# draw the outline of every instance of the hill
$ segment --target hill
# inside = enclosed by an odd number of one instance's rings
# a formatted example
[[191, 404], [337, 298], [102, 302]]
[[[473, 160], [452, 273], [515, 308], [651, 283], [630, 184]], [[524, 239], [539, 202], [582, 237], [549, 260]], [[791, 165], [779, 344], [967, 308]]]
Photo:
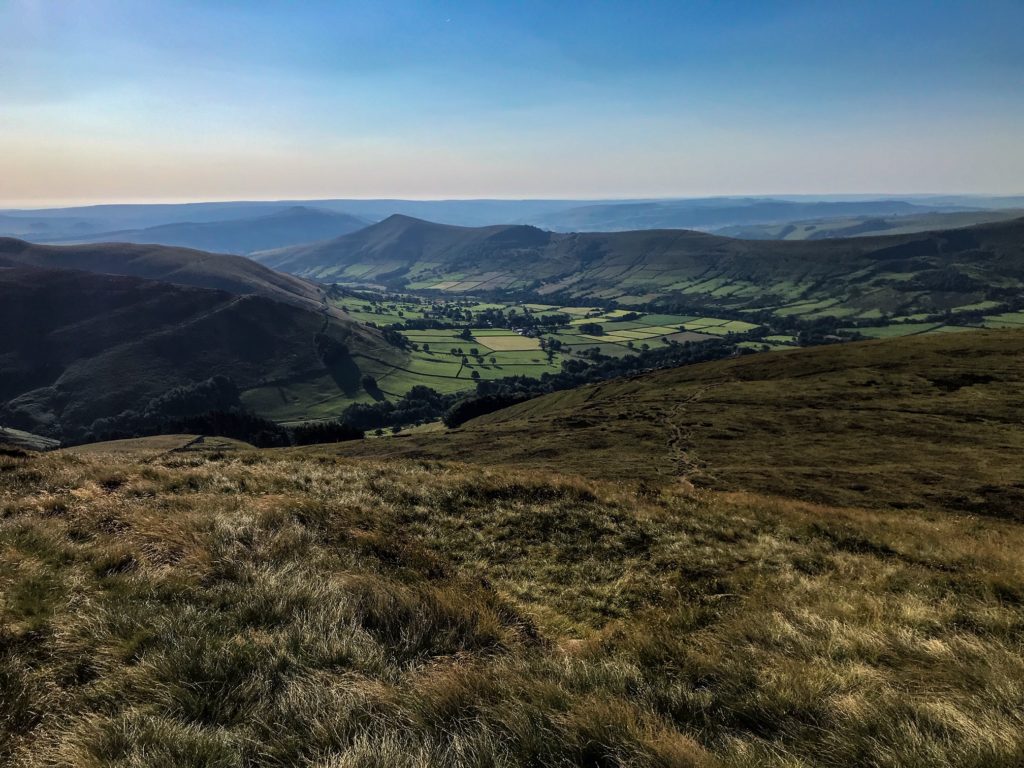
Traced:
[[558, 234], [523, 226], [459, 228], [395, 216], [361, 231], [325, 243], [255, 255], [258, 260], [271, 266], [316, 279], [458, 293], [538, 293], [554, 304], [610, 299], [627, 306], [680, 303], [705, 309], [764, 310], [781, 314], [824, 314], [836, 317], [865, 318], [937, 313], [971, 307], [985, 301], [1006, 302], [1024, 288], [1024, 219], [928, 233], [801, 242], [746, 241], [683, 230], [647, 230], [630, 232]]
[[462, 268], [479, 275], [492, 269], [496, 258], [506, 262], [506, 267], [525, 269], [538, 252], [548, 247], [556, 238], [550, 233], [526, 225], [504, 225], [472, 228], [433, 223], [397, 214], [362, 230], [327, 242], [252, 254], [256, 260], [275, 269], [321, 279], [329, 279], [341, 274], [362, 271], [362, 279], [390, 284], [404, 281], [416, 272], [422, 278], [434, 266], [446, 274]]
[[[561, 766], [635, 768], [853, 765], [1012, 768], [1024, 754], [1020, 698], [1024, 527], [1006, 521], [903, 510], [900, 514], [810, 504], [749, 494], [651, 492], [541, 472], [407, 462], [350, 461], [315, 453], [246, 450], [155, 453], [147, 443], [138, 456], [126, 452], [0, 457], [0, 763], [18, 768], [59, 765], [354, 766]], [[807, 451], [798, 462], [828, 472], [843, 457]], [[934, 478], [943, 487], [956, 487], [956, 473]]]
[[395, 437], [338, 446], [341, 455], [442, 459], [558, 470], [626, 482], [641, 481], [657, 486], [682, 484], [728, 490], [746, 490], [823, 503], [889, 508], [931, 508], [975, 514], [997, 514], [1024, 520], [1024, 492], [1014, 458], [1024, 450], [1024, 438], [1018, 400], [1024, 384], [1024, 330], [942, 334], [846, 344], [748, 356], [661, 371], [547, 395], [474, 419], [458, 430]]
[[274, 271], [243, 257], [155, 245], [141, 245], [118, 243], [61, 246], [41, 245], [10, 238], [0, 238], [0, 266], [17, 266], [77, 270], [103, 274], [137, 277], [195, 287], [224, 291], [235, 294], [256, 294], [318, 310], [324, 307], [324, 292], [321, 287], [304, 279]]
[[[187, 387], [220, 375], [232, 380], [247, 403], [251, 393], [258, 400], [272, 387], [282, 401], [289, 386], [308, 393], [304, 401], [288, 405], [298, 414], [316, 415], [317, 403], [370, 397], [360, 390], [361, 364], [403, 360], [404, 353], [386, 343], [379, 331], [325, 314], [311, 300], [308, 307], [253, 294], [242, 295], [135, 278], [66, 270], [13, 267], [0, 270], [0, 326], [17, 332], [0, 335], [0, 424], [50, 436], [75, 439], [87, 433], [97, 419], [112, 417], [128, 410], [143, 411], [149, 402], [176, 387]], [[274, 408], [255, 407], [259, 412], [276, 417]]]
[[900, 200], [814, 201], [781, 200], [777, 199], [709, 198], [708, 199], [648, 201], [629, 203], [609, 203], [581, 206], [544, 215], [536, 223], [540, 226], [563, 232], [599, 232], [647, 229], [692, 229], [705, 230], [738, 225], [784, 223], [805, 219], [832, 216], [887, 216], [932, 211], [933, 207]]
[[283, 210], [254, 217], [211, 222], [192, 222], [170, 223], [141, 229], [104, 232], [82, 236], [64, 237], [54, 242], [87, 243], [103, 243], [118, 242], [159, 244], [222, 253], [241, 254], [333, 238], [364, 228], [369, 222], [351, 215], [301, 206], [294, 206]]
[[815, 240], [848, 237], [864, 237], [895, 234], [907, 234], [963, 227], [986, 223], [1011, 220], [1023, 216], [1024, 211], [1016, 210], [973, 211], [938, 213], [933, 212], [887, 216], [847, 216], [770, 224], [750, 224], [725, 227], [715, 230], [714, 234], [745, 239], [792, 240]]

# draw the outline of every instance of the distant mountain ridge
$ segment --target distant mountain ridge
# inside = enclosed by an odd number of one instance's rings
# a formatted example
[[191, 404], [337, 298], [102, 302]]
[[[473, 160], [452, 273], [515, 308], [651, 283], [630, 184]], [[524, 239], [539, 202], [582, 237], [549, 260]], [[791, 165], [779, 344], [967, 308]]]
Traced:
[[889, 215], [896, 212], [890, 203], [906, 203], [919, 212], [997, 210], [1024, 207], [1024, 197], [971, 195], [807, 196], [772, 195], [757, 197], [610, 199], [453, 199], [446, 200], [344, 199], [204, 202], [165, 204], [110, 204], [44, 209], [0, 209], [0, 235], [50, 241], [89, 238], [101, 233], [142, 230], [167, 224], [212, 223], [263, 217], [299, 207], [345, 214], [374, 223], [395, 213], [457, 226], [483, 226], [501, 222], [528, 224], [554, 230], [599, 231], [657, 227], [714, 229], [736, 224], [781, 223], [780, 214], [789, 221], [844, 215]]
[[907, 234], [956, 228], [1008, 220], [1024, 216], [1024, 209], [938, 212], [877, 216], [837, 216], [829, 218], [768, 224], [749, 224], [724, 227], [714, 230], [713, 234], [744, 239], [795, 240], [817, 240], [834, 238], [879, 236], [893, 234]]
[[557, 235], [528, 225], [500, 225], [481, 227], [464, 227], [430, 222], [399, 214], [395, 214], [380, 222], [354, 233], [326, 242], [253, 254], [253, 258], [271, 268], [309, 276], [321, 274], [335, 253], [347, 262], [374, 264], [374, 274], [381, 275], [393, 268], [398, 271], [416, 262], [462, 264], [471, 269], [474, 259], [488, 259], [498, 251], [508, 260], [523, 251], [531, 255], [537, 250], [549, 246]]
[[253, 255], [264, 264], [318, 280], [382, 285], [393, 288], [431, 289], [451, 293], [535, 293], [564, 303], [613, 299], [627, 305], [674, 297], [712, 307], [740, 308], [832, 300], [844, 307], [885, 311], [929, 312], [973, 303], [1024, 284], [1024, 219], [927, 233], [796, 242], [737, 240], [689, 230], [645, 230], [609, 233], [553, 233], [522, 225], [463, 228], [395, 216], [363, 230], [323, 243]]
[[712, 199], [700, 201], [667, 201], [593, 205], [574, 208], [545, 215], [534, 222], [542, 227], [564, 232], [625, 231], [643, 229], [692, 229], [705, 230], [744, 224], [768, 224], [820, 217], [902, 215], [935, 210], [931, 207], [898, 200], [824, 202], [820, 201], [806, 202], [755, 199], [725, 200]]
[[342, 213], [301, 206], [295, 206], [284, 210], [256, 217], [210, 222], [188, 222], [167, 224], [141, 229], [103, 232], [81, 237], [63, 237], [52, 242], [89, 243], [105, 243], [116, 242], [147, 243], [186, 247], [200, 250], [243, 255], [251, 252], [328, 239], [355, 231], [369, 225], [368, 220]]

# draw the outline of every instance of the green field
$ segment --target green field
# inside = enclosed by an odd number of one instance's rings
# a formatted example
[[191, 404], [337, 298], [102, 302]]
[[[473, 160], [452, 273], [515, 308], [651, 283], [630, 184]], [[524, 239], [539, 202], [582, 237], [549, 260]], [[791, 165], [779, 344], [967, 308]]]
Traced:
[[[516, 376], [535, 377], [560, 371], [564, 360], [575, 358], [589, 359], [592, 354], [620, 357], [667, 344], [692, 342], [760, 331], [759, 324], [721, 317], [637, 312], [622, 308], [605, 311], [595, 306], [483, 301], [471, 297], [449, 298], [391, 295], [386, 297], [369, 293], [337, 300], [353, 319], [385, 328], [426, 320], [448, 327], [400, 331], [412, 347], [409, 361], [398, 365], [368, 360], [362, 367], [377, 379], [382, 393], [389, 398], [399, 398], [420, 383], [445, 394], [473, 390], [477, 381]], [[827, 316], [873, 323], [836, 329], [839, 334], [879, 339], [970, 330], [972, 325], [929, 320], [930, 314], [920, 312], [889, 317], [874, 307], [861, 310], [843, 305], [840, 299], [800, 299], [807, 285], [797, 280], [785, 286], [783, 293], [789, 301], [774, 308], [777, 316], [811, 319]], [[353, 402], [366, 402], [371, 398], [362, 391], [351, 397], [331, 388], [329, 381], [311, 381], [247, 391], [246, 403], [283, 421], [294, 421], [305, 417], [331, 418]], [[774, 352], [800, 346], [793, 333], [769, 333], [738, 340], [740, 348], [755, 352]], [[515, 327], [517, 318], [566, 317], [565, 324], [526, 331], [477, 324], [491, 312], [500, 312]], [[975, 321], [973, 325], [994, 328], [1024, 328], [1024, 312], [997, 312]], [[693, 290], [720, 295], [745, 289], [719, 277], [694, 278]], [[976, 312], [1001, 308], [991, 301], [957, 306], [952, 312]], [[885, 278], [890, 281], [911, 279], [910, 273], [889, 272]], [[582, 326], [599, 325], [602, 332], [582, 333]]]
[[[376, 379], [384, 396], [397, 399], [419, 383], [446, 394], [474, 389], [476, 381], [516, 376], [534, 377], [560, 371], [564, 360], [593, 353], [619, 357], [660, 345], [698, 341], [731, 333], [746, 333], [759, 327], [755, 324], [719, 318], [659, 313], [643, 314], [628, 320], [621, 319], [634, 312], [624, 309], [603, 310], [593, 306], [484, 302], [472, 298], [374, 297], [368, 293], [335, 301], [351, 318], [383, 328], [400, 327], [407, 322], [427, 319], [444, 323], [449, 327], [399, 331], [412, 346], [410, 360], [398, 366], [368, 362], [364, 366]], [[347, 405], [343, 397], [321, 398], [314, 383], [302, 390], [295, 388], [281, 392], [275, 387], [247, 393], [247, 401], [265, 407], [275, 405], [275, 416], [295, 419], [303, 404], [321, 418]], [[501, 311], [507, 318], [568, 316], [567, 325], [545, 326], [538, 332], [525, 332], [503, 327], [476, 326], [473, 322], [486, 317], [488, 311]], [[602, 326], [601, 335], [580, 334], [579, 327], [589, 322]], [[368, 401], [365, 395], [347, 402]], [[463, 337], [468, 327], [469, 339]]]

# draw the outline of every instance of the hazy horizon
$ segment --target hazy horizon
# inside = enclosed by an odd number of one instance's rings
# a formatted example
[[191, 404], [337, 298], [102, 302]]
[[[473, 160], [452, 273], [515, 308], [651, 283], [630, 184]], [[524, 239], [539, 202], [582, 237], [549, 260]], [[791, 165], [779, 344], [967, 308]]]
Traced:
[[351, 201], [368, 202], [383, 201], [420, 202], [559, 202], [566, 201], [586, 204], [658, 202], [716, 199], [744, 199], [799, 200], [829, 202], [868, 200], [916, 200], [925, 201], [932, 198], [1024, 198], [1024, 192], [1008, 192], [1004, 193], [940, 191], [936, 192], [812, 193], [749, 193], [620, 197], [546, 196], [492, 196], [460, 197], [450, 196], [416, 197], [387, 196], [371, 197], [339, 196], [311, 198], [288, 198], [271, 196], [240, 198], [214, 198], [118, 199], [51, 201], [41, 204], [0, 201], [0, 211], [15, 211], [50, 210], [129, 205], [173, 206], [239, 203], [260, 203], [290, 205], [314, 205], [319, 202]]
[[0, 23], [9, 41], [0, 52], [0, 208], [29, 208], [112, 203], [344, 199], [628, 199], [798, 195], [895, 195], [877, 189], [939, 190], [933, 194], [1013, 195], [1024, 190], [1024, 51], [1017, 38], [1024, 25], [1024, 5], [1018, 2], [774, 3], [614, 3], [582, 6], [564, 3], [475, 4], [451, 2], [348, 4], [316, 2], [302, 4], [84, 0], [73, 4], [15, 0], [0, 6]]

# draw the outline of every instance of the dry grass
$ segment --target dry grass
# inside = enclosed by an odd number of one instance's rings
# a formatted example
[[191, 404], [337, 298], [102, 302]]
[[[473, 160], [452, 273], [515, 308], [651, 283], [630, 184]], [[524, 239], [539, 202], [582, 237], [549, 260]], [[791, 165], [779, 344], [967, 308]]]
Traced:
[[514, 766], [1020, 766], [1024, 756], [1024, 529], [1010, 522], [933, 513], [886, 513], [832, 508], [742, 494], [635, 492], [590, 481], [426, 463], [375, 463], [290, 454], [234, 451], [151, 456], [55, 455], [0, 461], [0, 763], [16, 766]]
[[352, 456], [432, 458], [529, 468], [552, 467], [588, 477], [663, 485], [683, 482], [720, 490], [752, 491], [832, 505], [883, 508], [893, 510], [925, 508], [1024, 519], [1024, 476], [1019, 467], [1024, 448], [1020, 398], [1024, 387], [1024, 330], [947, 334], [809, 348], [680, 367], [550, 394], [475, 419], [448, 433], [398, 436], [376, 441], [354, 441], [322, 450]]

